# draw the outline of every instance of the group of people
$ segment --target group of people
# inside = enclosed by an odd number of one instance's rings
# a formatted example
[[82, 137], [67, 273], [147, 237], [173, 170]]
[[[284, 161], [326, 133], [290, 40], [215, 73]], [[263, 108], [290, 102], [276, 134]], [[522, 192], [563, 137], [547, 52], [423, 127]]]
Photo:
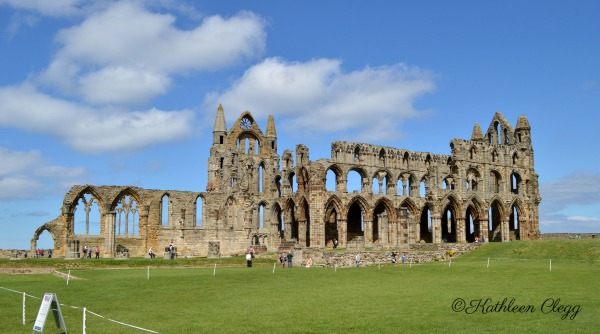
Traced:
[[[45, 254], [45, 250], [43, 249], [37, 249], [36, 252], [36, 257], [39, 258], [43, 258]], [[50, 248], [47, 252], [48, 258], [51, 258], [52, 256], [52, 251]]]
[[281, 266], [285, 268], [286, 267], [286, 263], [289, 268], [291, 268], [293, 263], [293, 254], [290, 252], [282, 252], [279, 259], [280, 259]]
[[[391, 255], [391, 261], [393, 264], [397, 263], [397, 254], [394, 252], [392, 252]], [[401, 263], [404, 264], [405, 262], [405, 256], [406, 255], [402, 254], [401, 259]]]
[[[92, 254], [92, 246], [84, 245], [83, 249], [82, 250], [83, 254], [82, 258], [91, 258]], [[99, 246], [96, 246], [94, 250], [96, 260], [97, 259], [99, 259], [100, 251], [100, 250]]]
[[481, 243], [485, 242], [485, 238], [482, 234], [481, 238], [477, 237], [475, 237], [475, 243]]

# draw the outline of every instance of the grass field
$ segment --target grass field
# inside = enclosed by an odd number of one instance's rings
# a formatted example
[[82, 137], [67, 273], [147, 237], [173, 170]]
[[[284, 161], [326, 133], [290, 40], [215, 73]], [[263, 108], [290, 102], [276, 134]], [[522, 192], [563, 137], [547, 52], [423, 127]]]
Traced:
[[[488, 244], [471, 253], [453, 260], [451, 265], [439, 262], [419, 265], [397, 264], [355, 268], [273, 268], [273, 262], [266, 259], [251, 268], [244, 267], [242, 258], [212, 260], [206, 259], [151, 262], [147, 259], [132, 259], [111, 264], [113, 260], [90, 260], [82, 269], [71, 269], [71, 274], [79, 278], [68, 281], [52, 275], [0, 275], [0, 286], [40, 297], [47, 292], [57, 293], [69, 333], [83, 333], [83, 307], [105, 318], [88, 313], [86, 319], [86, 333], [144, 333], [142, 331], [111, 322], [107, 318], [163, 333], [473, 333], [491, 332], [564, 333], [596, 333], [600, 331], [597, 319], [600, 311], [600, 240], [555, 240]], [[0, 333], [30, 333], [41, 301], [30, 297], [26, 297], [26, 325], [22, 324], [22, 294], [0, 289]], [[58, 267], [73, 267], [73, 261], [36, 259], [30, 262], [31, 266], [42, 266], [44, 261]], [[0, 261], [0, 266], [27, 266], [23, 261]], [[47, 319], [45, 332], [54, 332], [52, 319]]]

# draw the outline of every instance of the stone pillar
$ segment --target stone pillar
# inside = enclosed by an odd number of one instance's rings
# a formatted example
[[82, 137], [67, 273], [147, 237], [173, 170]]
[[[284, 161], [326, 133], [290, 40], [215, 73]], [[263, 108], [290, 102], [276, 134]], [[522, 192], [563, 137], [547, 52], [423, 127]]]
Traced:
[[455, 217], [456, 223], [456, 242], [461, 243], [465, 243], [466, 241], [466, 226], [467, 222], [465, 218], [464, 217], [460, 218]]
[[432, 223], [432, 242], [435, 243], [440, 243], [442, 242], [441, 229], [441, 218], [439, 217], [433, 217], [432, 215], [431, 219]]
[[367, 247], [371, 247], [373, 244], [373, 221], [370, 221], [364, 220], [364, 246]]
[[113, 211], [106, 210], [105, 223], [105, 242], [104, 249], [102, 257], [107, 258], [113, 258], [116, 252], [115, 237], [115, 219], [116, 213]]
[[346, 220], [338, 219], [338, 247], [347, 247], [347, 222]]
[[502, 220], [501, 221], [501, 238], [502, 242], [506, 242], [510, 241], [510, 240], [509, 221], [504, 219]]
[[307, 225], [307, 221], [305, 220], [301, 221], [298, 221], [298, 243], [301, 245], [306, 245], [306, 239]]

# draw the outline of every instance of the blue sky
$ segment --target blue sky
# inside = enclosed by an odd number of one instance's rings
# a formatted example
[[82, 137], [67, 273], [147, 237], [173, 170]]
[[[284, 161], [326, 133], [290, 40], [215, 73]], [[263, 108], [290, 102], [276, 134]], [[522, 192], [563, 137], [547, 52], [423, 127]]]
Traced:
[[[348, 140], [448, 155], [451, 138], [469, 139], [476, 121], [485, 130], [497, 110], [515, 127], [518, 116], [525, 114], [530, 122], [541, 194], [540, 221], [542, 232], [600, 232], [600, 111], [600, 4], [596, 1], [288, 1], [158, 1], [0, 0], [0, 249], [26, 249], [36, 228], [58, 217], [65, 192], [74, 184], [131, 185], [148, 188], [205, 191], [208, 155], [216, 109], [222, 103], [229, 126], [245, 110], [251, 111], [264, 131], [268, 114], [275, 116], [280, 154], [300, 143], [309, 146], [311, 160], [329, 157], [331, 141]], [[47, 234], [39, 242], [40, 247], [52, 247]]]

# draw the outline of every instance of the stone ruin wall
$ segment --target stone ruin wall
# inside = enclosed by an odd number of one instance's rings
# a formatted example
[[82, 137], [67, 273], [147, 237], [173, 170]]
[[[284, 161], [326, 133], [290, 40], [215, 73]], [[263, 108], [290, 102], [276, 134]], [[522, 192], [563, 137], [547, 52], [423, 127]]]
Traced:
[[[102, 257], [145, 256], [150, 246], [159, 257], [171, 242], [176, 247], [178, 256], [218, 256], [244, 253], [251, 245], [261, 252], [275, 252], [282, 248], [325, 250], [332, 247], [333, 239], [338, 239], [342, 248], [363, 250], [368, 249], [379, 250], [394, 249], [425, 242], [441, 245], [448, 235], [453, 243], [467, 243], [480, 236], [492, 241], [508, 241], [516, 239], [535, 239], [539, 237], [538, 205], [541, 200], [534, 168], [529, 125], [525, 116], [520, 117], [514, 130], [500, 113], [496, 113], [485, 135], [476, 123], [471, 140], [455, 139], [450, 141], [451, 155], [434, 154], [360, 143], [338, 141], [331, 144], [331, 158], [310, 161], [308, 147], [298, 144], [295, 151], [285, 150], [281, 156], [277, 152], [277, 138], [273, 117], [269, 117], [266, 134], [259, 128], [250, 112], [244, 112], [230, 128], [226, 127], [223, 109], [219, 106], [213, 132], [213, 141], [208, 162], [208, 178], [205, 192], [145, 189], [131, 186], [105, 186], [83, 185], [75, 186], [65, 195], [60, 216], [37, 229], [31, 242], [32, 253], [41, 232], [48, 231], [54, 239], [54, 254], [58, 257], [77, 258], [84, 244], [100, 247]], [[75, 233], [74, 213], [85, 194], [94, 198], [100, 209], [100, 233], [96, 235]], [[119, 207], [128, 197], [136, 202], [138, 218], [137, 231], [128, 236], [118, 232]], [[359, 173], [361, 181], [360, 191], [347, 192], [347, 176], [351, 171]], [[335, 175], [335, 189], [325, 189], [329, 170]], [[163, 221], [163, 200], [168, 197], [168, 219]], [[195, 214], [198, 203], [202, 205], [201, 225]], [[518, 227], [513, 216], [513, 209], [518, 213]], [[420, 184], [425, 186], [426, 194], [420, 194]], [[465, 220], [469, 217], [474, 221], [471, 225]]]

